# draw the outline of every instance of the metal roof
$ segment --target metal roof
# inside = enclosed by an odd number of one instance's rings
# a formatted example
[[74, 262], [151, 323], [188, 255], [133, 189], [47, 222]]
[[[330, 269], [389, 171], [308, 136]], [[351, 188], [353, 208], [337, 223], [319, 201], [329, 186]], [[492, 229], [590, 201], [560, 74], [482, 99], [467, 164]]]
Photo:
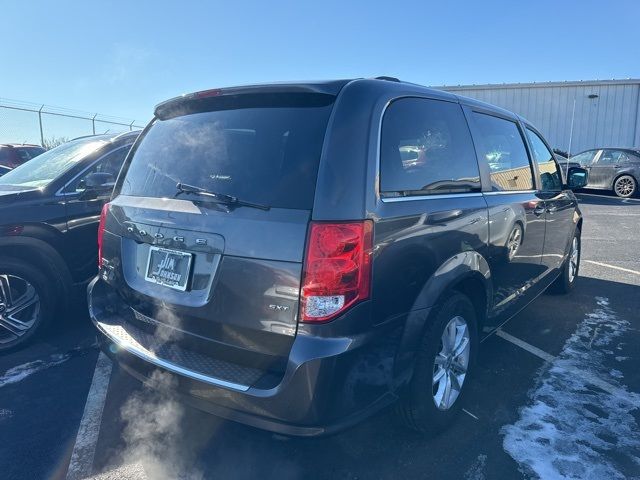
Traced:
[[574, 81], [557, 81], [541, 82], [519, 83], [485, 84], [451, 85], [435, 86], [430, 88], [442, 89], [449, 91], [475, 89], [519, 88], [546, 87], [565, 87], [588, 86], [615, 85], [640, 85], [640, 79], [613, 79], [609, 80], [596, 80]]

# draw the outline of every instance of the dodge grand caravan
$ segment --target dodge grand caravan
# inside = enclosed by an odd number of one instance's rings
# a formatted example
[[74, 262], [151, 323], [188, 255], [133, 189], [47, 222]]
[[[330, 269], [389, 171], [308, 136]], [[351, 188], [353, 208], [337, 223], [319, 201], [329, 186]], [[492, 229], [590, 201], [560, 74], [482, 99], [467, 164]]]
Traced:
[[103, 350], [142, 382], [158, 370], [173, 378], [174, 391], [191, 405], [219, 416], [285, 434], [311, 436], [337, 431], [394, 402], [401, 417], [413, 429], [429, 432], [444, 428], [460, 410], [473, 368], [481, 334], [494, 330], [548, 288], [565, 293], [573, 288], [579, 268], [582, 218], [572, 189], [586, 184], [586, 170], [570, 168], [565, 185], [549, 145], [529, 122], [507, 111], [455, 95], [387, 78], [240, 87], [203, 91], [169, 100], [156, 106], [154, 118], [136, 141], [117, 180], [112, 198], [102, 211], [99, 233], [99, 276], [89, 285], [89, 307]]

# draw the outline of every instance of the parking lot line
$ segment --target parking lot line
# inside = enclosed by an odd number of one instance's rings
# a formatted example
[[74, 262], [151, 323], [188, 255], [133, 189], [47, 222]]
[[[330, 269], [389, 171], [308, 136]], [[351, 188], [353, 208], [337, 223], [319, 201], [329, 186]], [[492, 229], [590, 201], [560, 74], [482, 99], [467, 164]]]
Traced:
[[101, 352], [98, 357], [91, 385], [78, 431], [66, 478], [68, 480], [78, 480], [89, 477], [92, 473], [93, 463], [98, 436], [110, 378], [112, 369], [112, 361]]
[[588, 196], [614, 200], [620, 201], [622, 203], [640, 202], [640, 200], [639, 199], [629, 198], [621, 198], [612, 196], [608, 196], [600, 194], [586, 193], [580, 192], [578, 193], [577, 194], [578, 198], [581, 196]]
[[596, 265], [609, 268], [614, 269], [621, 271], [638, 275], [640, 275], [640, 271], [636, 271], [634, 270], [616, 266], [600, 262], [589, 260], [584, 260], [584, 262], [590, 263]]
[[554, 356], [530, 344], [511, 335], [507, 333], [501, 329], [496, 330], [496, 335], [513, 344], [529, 352], [547, 362], [551, 362], [556, 359]]
[[475, 415], [467, 410], [463, 408], [462, 407], [462, 412], [463, 412], [476, 420], [479, 420], [479, 418]]
[[[587, 371], [572, 369], [556, 366], [556, 368], [561, 368], [568, 371], [594, 386], [595, 386], [625, 402], [639, 407], [637, 397], [633, 396], [629, 392], [610, 383]], [[550, 363], [558, 358], [524, 341], [505, 332], [501, 329], [497, 329], [495, 335], [523, 349], [545, 361]]]

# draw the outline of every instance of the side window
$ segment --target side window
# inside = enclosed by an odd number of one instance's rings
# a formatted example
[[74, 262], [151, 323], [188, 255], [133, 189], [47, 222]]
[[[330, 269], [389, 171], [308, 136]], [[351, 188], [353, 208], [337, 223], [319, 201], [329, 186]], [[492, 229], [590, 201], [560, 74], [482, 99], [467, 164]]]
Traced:
[[527, 127], [526, 132], [532, 148], [532, 152], [534, 160], [537, 164], [542, 186], [542, 190], [549, 191], [556, 191], [562, 189], [562, 179], [556, 162], [553, 155], [548, 149], [541, 138]]
[[490, 170], [492, 190], [497, 191], [507, 191], [530, 190], [534, 188], [532, 172], [524, 142], [517, 124], [512, 121], [481, 113], [473, 112], [473, 118], [481, 136], [480, 142], [481, 160], [488, 163]]
[[31, 159], [32, 157], [27, 149], [23, 148], [15, 148], [14, 150], [18, 157], [21, 163], [23, 163]]
[[45, 152], [43, 151], [45, 150], [38, 148], [28, 148], [27, 150], [31, 158], [34, 158], [39, 155]]
[[121, 147], [107, 154], [94, 165], [74, 181], [65, 191], [68, 192], [80, 192], [85, 189], [86, 179], [91, 175], [97, 173], [103, 173], [109, 175], [105, 178], [106, 182], [102, 185], [105, 187], [114, 186], [118, 174], [126, 156], [129, 150], [130, 146], [124, 146], [126, 147]]
[[574, 156], [570, 157], [570, 161], [579, 163], [582, 166], [590, 166], [593, 162], [597, 150], [590, 150], [592, 151], [587, 151]]
[[612, 165], [616, 162], [614, 158], [613, 153], [611, 150], [604, 150], [602, 154], [597, 163], [599, 165]]
[[382, 123], [381, 146], [380, 184], [381, 192], [387, 196], [417, 195], [447, 193], [461, 193], [481, 190], [479, 170], [470, 132], [461, 108], [458, 104], [436, 100], [413, 98], [404, 98], [393, 102], [387, 109]]
[[612, 150], [604, 150], [604, 151], [598, 163], [604, 165], [620, 165], [632, 162], [629, 157], [626, 153], [622, 151]]

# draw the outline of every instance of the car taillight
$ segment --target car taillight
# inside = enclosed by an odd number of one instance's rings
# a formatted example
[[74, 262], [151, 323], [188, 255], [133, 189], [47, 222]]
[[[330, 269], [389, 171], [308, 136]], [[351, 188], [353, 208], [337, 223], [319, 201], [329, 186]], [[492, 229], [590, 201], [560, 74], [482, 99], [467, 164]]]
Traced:
[[306, 322], [324, 322], [335, 318], [352, 305], [369, 297], [370, 289], [372, 238], [373, 221], [367, 220], [359, 222], [337, 223], [311, 222], [304, 265], [301, 293], [301, 321]]
[[102, 268], [102, 253], [103, 237], [106, 217], [109, 210], [109, 203], [105, 203], [101, 211], [98, 229], [98, 235], [97, 239], [98, 245], [98, 268]]

